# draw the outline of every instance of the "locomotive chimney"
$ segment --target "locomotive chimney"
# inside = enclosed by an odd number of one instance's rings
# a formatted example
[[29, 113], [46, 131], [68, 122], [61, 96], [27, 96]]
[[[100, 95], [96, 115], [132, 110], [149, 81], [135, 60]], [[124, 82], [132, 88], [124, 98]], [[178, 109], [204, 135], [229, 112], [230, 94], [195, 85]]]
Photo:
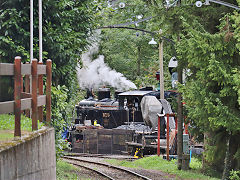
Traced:
[[101, 100], [106, 98], [110, 98], [110, 89], [108, 88], [99, 88], [98, 93], [98, 100]]

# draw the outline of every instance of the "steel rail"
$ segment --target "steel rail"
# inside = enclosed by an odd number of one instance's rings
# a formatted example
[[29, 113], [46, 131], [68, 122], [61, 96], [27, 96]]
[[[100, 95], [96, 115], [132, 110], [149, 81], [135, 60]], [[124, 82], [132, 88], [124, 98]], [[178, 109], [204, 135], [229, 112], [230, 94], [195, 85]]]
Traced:
[[123, 160], [132, 161], [136, 160], [136, 158], [128, 157], [112, 157], [105, 154], [96, 154], [80, 153], [72, 153], [68, 154], [65, 154], [65, 156], [70, 157], [68, 156], [73, 157], [94, 157], [99, 158], [112, 159]]
[[81, 167], [82, 167], [91, 171], [97, 172], [96, 173], [101, 175], [102, 176], [107, 178], [111, 180], [116, 180], [106, 174], [97, 170], [93, 168], [91, 168], [87, 166], [81, 165], [73, 162], [67, 161], [69, 163], [76, 166]]
[[82, 162], [89, 163], [97, 165], [105, 166], [106, 167], [115, 169], [126, 172], [135, 176], [142, 179], [147, 180], [151, 180], [151, 179], [147, 177], [142, 175], [130, 170], [116, 166], [104, 163], [90, 161], [86, 160], [80, 159], [69, 157], [64, 156], [63, 159], [75, 160], [76, 161]]

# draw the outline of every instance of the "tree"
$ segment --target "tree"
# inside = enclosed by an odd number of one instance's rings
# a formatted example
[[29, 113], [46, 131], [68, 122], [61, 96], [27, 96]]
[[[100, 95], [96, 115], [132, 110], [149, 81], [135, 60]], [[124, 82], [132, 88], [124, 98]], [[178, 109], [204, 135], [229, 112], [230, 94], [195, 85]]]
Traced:
[[[151, 34], [140, 31], [131, 30], [127, 29], [118, 29], [116, 28], [112, 29], [102, 29], [100, 46], [100, 50], [99, 54], [103, 54], [105, 57], [105, 61], [109, 66], [117, 71], [122, 73], [129, 79], [134, 80], [138, 87], [141, 86], [152, 85], [152, 83], [157, 84], [157, 82], [154, 77], [157, 70], [159, 66], [158, 59], [158, 46], [153, 46], [148, 44], [152, 37]], [[120, 1], [125, 3], [125, 7], [120, 9], [119, 5], [119, 1], [110, 7], [103, 9], [102, 12], [99, 26], [102, 27], [119, 24], [126, 24], [122, 26], [141, 29], [149, 31], [148, 24], [151, 20], [146, 21], [137, 23], [132, 23], [152, 16], [147, 5], [144, 1], [140, 0], [135, 0], [133, 1]], [[107, 4], [103, 3], [103, 7]], [[151, 77], [151, 80], [148, 78]]]
[[[239, 22], [238, 14], [235, 13], [235, 37], [233, 37], [234, 26], [232, 26], [233, 22], [230, 18], [234, 10], [221, 5], [211, 4], [211, 6], [204, 6], [201, 8], [190, 6], [185, 2], [167, 9], [164, 6], [159, 0], [148, 1], [149, 5], [154, 7], [154, 11], [159, 17], [155, 22], [163, 27], [163, 32], [176, 42], [175, 46], [178, 62], [178, 68], [189, 68], [191, 73], [185, 85], [180, 92], [182, 92], [187, 109], [189, 113], [188, 117], [191, 121], [192, 126], [201, 133], [211, 133], [211, 142], [205, 150], [205, 156], [211, 168], [217, 167], [220, 171], [225, 169], [223, 177], [227, 177], [231, 168], [239, 168], [239, 143], [236, 142], [236, 139], [239, 135], [239, 102], [237, 101], [239, 94], [239, 81], [236, 81], [236, 78], [239, 74], [239, 56], [238, 47], [239, 30], [238, 26]], [[158, 26], [151, 26], [156, 30]], [[228, 2], [236, 4], [235, 1]], [[227, 166], [230, 162], [230, 167]]]
[[[77, 86], [76, 82], [76, 69], [80, 55], [88, 43], [86, 38], [89, 36], [90, 30], [93, 26], [93, 15], [96, 10], [96, 5], [94, 2], [85, 0], [81, 1], [59, 0], [43, 0], [43, 47], [44, 53], [43, 60], [52, 59], [53, 63], [53, 81], [54, 85], [66, 85], [69, 90], [70, 95], [74, 92]], [[20, 55], [24, 61], [29, 61], [29, 39], [30, 35], [29, 30], [29, 24], [30, 20], [29, 15], [29, 1], [13, 0], [11, 1], [1, 1], [0, 6], [1, 7], [0, 14], [0, 30], [0, 57], [2, 62], [12, 62], [15, 56]], [[34, 58], [38, 57], [38, 2], [34, 0]]]

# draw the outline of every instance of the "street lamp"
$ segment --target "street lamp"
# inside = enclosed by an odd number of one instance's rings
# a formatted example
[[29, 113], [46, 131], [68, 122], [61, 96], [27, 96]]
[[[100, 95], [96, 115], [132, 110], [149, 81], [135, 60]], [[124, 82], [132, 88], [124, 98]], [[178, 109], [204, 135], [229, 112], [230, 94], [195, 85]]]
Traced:
[[156, 45], [157, 43], [154, 39], [153, 37], [151, 41], [150, 40], [148, 44], [152, 45]]

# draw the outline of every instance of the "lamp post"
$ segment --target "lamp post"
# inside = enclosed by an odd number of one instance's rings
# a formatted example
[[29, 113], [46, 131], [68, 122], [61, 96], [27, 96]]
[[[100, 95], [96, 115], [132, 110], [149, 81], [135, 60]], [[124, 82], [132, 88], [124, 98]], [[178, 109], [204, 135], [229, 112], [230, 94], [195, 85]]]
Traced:
[[160, 28], [159, 33], [160, 37], [159, 42], [159, 60], [160, 76], [159, 80], [160, 82], [160, 99], [164, 99], [164, 80], [163, 65], [163, 39], [161, 37], [162, 31]]
[[[160, 28], [159, 33], [160, 37], [159, 42], [159, 69], [160, 75], [159, 79], [160, 93], [160, 99], [164, 99], [164, 80], [163, 65], [163, 39], [161, 37], [162, 31]], [[157, 44], [156, 40], [155, 42], [153, 37], [152, 40], [147, 44], [155, 45]]]

